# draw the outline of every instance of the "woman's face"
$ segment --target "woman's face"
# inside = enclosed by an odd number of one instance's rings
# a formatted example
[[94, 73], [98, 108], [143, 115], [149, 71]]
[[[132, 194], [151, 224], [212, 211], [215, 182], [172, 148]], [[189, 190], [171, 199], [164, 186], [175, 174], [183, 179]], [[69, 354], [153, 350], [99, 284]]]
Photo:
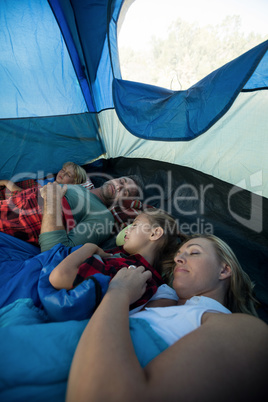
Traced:
[[131, 226], [127, 229], [125, 233], [124, 244], [124, 250], [131, 254], [140, 253], [145, 248], [149, 241], [152, 232], [152, 228], [149, 221], [145, 215], [141, 214], [136, 218]]
[[62, 184], [75, 184], [75, 172], [73, 166], [69, 165], [64, 167], [57, 173], [56, 179], [57, 183]]
[[220, 275], [224, 264], [220, 263], [215, 250], [213, 244], [210, 240], [202, 238], [194, 238], [183, 244], [177, 253], [174, 259], [175, 263], [173, 286], [179, 297], [188, 299], [194, 296], [202, 295], [211, 297], [220, 285]]

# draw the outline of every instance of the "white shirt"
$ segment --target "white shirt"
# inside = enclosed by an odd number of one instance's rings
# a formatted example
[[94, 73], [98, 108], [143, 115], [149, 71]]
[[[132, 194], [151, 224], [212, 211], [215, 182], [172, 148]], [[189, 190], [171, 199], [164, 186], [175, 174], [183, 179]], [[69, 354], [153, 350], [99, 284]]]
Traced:
[[[158, 288], [156, 292], [148, 302], [150, 302], [154, 300], [163, 299], [161, 298], [168, 299], [178, 301], [179, 298], [178, 297], [174, 289], [167, 285], [168, 284], [164, 284], [159, 287]], [[131, 316], [142, 309], [147, 303], [143, 304], [130, 311], [129, 315]]]
[[176, 306], [149, 308], [145, 307], [145, 310], [140, 311], [130, 316], [133, 318], [140, 318], [146, 320], [154, 331], [170, 345], [197, 328], [201, 325], [201, 321], [202, 315], [207, 312], [231, 314], [231, 312], [221, 304], [215, 300], [211, 298], [203, 296], [194, 296], [183, 305]]

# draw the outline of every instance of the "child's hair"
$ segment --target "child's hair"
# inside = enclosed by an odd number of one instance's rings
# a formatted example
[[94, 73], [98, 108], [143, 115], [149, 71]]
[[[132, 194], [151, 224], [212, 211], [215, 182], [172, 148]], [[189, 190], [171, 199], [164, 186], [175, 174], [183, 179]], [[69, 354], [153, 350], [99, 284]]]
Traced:
[[155, 209], [147, 209], [146, 212], [141, 212], [148, 218], [149, 222], [152, 227], [161, 227], [163, 230], [163, 236], [160, 238], [159, 247], [155, 256], [154, 261], [154, 266], [163, 277], [164, 280], [166, 276], [165, 269], [166, 261], [170, 261], [171, 258], [174, 258], [174, 253], [178, 246], [179, 240], [177, 223], [175, 219], [170, 215], [163, 210]]
[[255, 308], [258, 303], [253, 294], [254, 285], [247, 273], [242, 268], [236, 256], [230, 246], [217, 236], [211, 235], [204, 235], [200, 234], [189, 237], [182, 243], [184, 243], [193, 238], [203, 238], [211, 241], [218, 257], [219, 261], [225, 263], [230, 267], [232, 272], [229, 283], [229, 286], [227, 290], [225, 306], [233, 313], [244, 313], [256, 316], [258, 316]]
[[63, 164], [63, 168], [68, 166], [72, 166], [74, 170], [75, 176], [75, 183], [73, 184], [81, 184], [87, 181], [87, 175], [85, 170], [80, 166], [72, 162], [67, 162]]

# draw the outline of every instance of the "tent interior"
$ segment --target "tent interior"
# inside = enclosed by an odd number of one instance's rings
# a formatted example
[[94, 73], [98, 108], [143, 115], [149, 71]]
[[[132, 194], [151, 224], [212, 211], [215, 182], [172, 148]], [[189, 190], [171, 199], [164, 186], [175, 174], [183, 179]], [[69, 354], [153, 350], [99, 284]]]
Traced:
[[[123, 0], [10, 0], [1, 2], [0, 9], [0, 79], [1, 83], [0, 114], [1, 179], [11, 179], [16, 182], [26, 179], [33, 179], [57, 172], [63, 163], [70, 160], [84, 167], [96, 186], [108, 178], [138, 173], [145, 185], [140, 200], [145, 204], [164, 209], [176, 218], [181, 232], [186, 234], [213, 233], [227, 242], [235, 252], [242, 266], [255, 284], [255, 295], [260, 304], [258, 311], [260, 317], [268, 323], [268, 159], [266, 154], [268, 138], [267, 110], [268, 106], [268, 39], [207, 75], [186, 90], [174, 90], [123, 79], [121, 74], [118, 44], [119, 17], [126, 14], [133, 1]], [[6, 269], [8, 261], [1, 260], [2, 294], [6, 291], [8, 280]], [[115, 233], [101, 246], [110, 248], [115, 242]], [[7, 247], [6, 240], [1, 240], [1, 248]]]

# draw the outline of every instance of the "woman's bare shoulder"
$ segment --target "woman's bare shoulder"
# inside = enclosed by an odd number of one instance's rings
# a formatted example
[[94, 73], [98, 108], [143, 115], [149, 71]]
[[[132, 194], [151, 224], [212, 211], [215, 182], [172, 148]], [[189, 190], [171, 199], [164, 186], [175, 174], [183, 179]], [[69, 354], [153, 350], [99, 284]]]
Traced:
[[259, 328], [264, 331], [268, 331], [268, 325], [264, 321], [257, 317], [248, 314], [240, 313], [234, 313], [230, 314], [218, 313], [207, 312], [203, 314], [202, 320], [202, 324], [211, 325], [230, 325], [230, 327], [243, 326], [253, 325]]

